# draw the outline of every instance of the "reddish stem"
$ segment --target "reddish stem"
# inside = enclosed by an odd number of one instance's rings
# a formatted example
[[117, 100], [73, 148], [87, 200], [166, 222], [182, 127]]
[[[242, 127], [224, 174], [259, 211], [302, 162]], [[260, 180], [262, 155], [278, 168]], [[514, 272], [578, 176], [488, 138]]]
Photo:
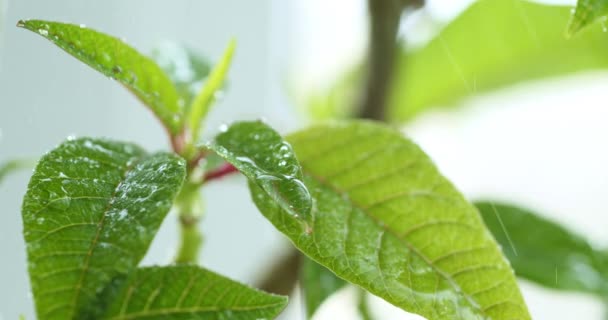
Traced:
[[223, 177], [232, 173], [238, 172], [238, 171], [232, 164], [226, 163], [216, 169], [212, 171], [206, 173], [204, 177], [203, 182], [204, 183], [208, 181], [218, 179]]

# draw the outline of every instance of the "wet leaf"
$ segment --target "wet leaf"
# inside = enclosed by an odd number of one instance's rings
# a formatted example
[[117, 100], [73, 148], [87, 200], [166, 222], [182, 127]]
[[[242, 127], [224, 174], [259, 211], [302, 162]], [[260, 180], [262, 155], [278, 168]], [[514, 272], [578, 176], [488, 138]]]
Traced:
[[236, 42], [233, 38], [229, 43], [221, 59], [213, 68], [200, 92], [195, 97], [189, 110], [190, 111], [187, 117], [192, 137], [192, 141], [196, 142], [198, 139], [201, 121], [205, 118], [219, 91], [223, 86], [236, 46]]
[[97, 139], [84, 138], [65, 142], [42, 158], [37, 166], [31, 179], [24, 199], [22, 212], [30, 278], [38, 319], [83, 319], [85, 314], [94, 310], [96, 295], [116, 276], [134, 268], [144, 255], [163, 219], [169, 210], [185, 176], [185, 161], [172, 154], [160, 153], [149, 155], [135, 145]]
[[311, 197], [302, 180], [303, 178], [301, 168], [290, 144], [285, 141], [277, 132], [267, 125], [260, 121], [252, 122], [238, 122], [233, 124], [224, 132], [219, 134], [208, 147], [234, 166], [248, 178], [263, 189], [274, 201], [291, 215], [301, 221], [308, 221], [312, 203]]
[[347, 282], [339, 278], [326, 268], [308, 258], [304, 258], [301, 269], [301, 278], [300, 285], [302, 289], [306, 308], [306, 313], [308, 318], [311, 319], [314, 314], [324, 301], [337, 291], [343, 288], [347, 283]]
[[138, 52], [123, 41], [116, 38], [82, 26], [70, 24], [38, 20], [19, 21], [18, 26], [32, 31], [46, 38], [62, 49], [99, 72], [118, 81], [139, 98], [144, 104], [148, 106], [173, 135], [178, 134], [182, 126], [183, 107], [178, 102], [178, 93], [168, 77], [154, 61]]
[[582, 237], [570, 231], [556, 223], [540, 216], [528, 210], [506, 204], [489, 202], [479, 202], [475, 204], [481, 213], [486, 224], [502, 247], [505, 254], [510, 261], [517, 275], [547, 287], [551, 288], [591, 293], [604, 297], [608, 297], [608, 255], [604, 252], [595, 249]]
[[314, 200], [310, 228], [304, 231], [297, 220], [283, 210], [255, 184], [250, 183], [253, 199], [260, 211], [304, 253], [339, 276], [407, 311], [419, 314], [431, 320], [442, 319], [530, 319], [512, 270], [474, 207], [441, 175], [428, 157], [413, 143], [396, 130], [375, 123], [357, 121], [319, 125], [289, 136], [288, 141], [292, 144], [304, 171], [306, 184]]
[[107, 303], [107, 309], [104, 315], [99, 319], [124, 320], [130, 319], [163, 320], [183, 319], [214, 320], [224, 319], [241, 320], [274, 319], [287, 304], [287, 298], [262, 292], [231, 280], [197, 266], [148, 267], [137, 269], [126, 277], [117, 278], [106, 291]]
[[[608, 0], [578, 0], [575, 11], [572, 15], [568, 28], [568, 34], [573, 35], [585, 27], [603, 18], [602, 23], [605, 23], [608, 15]], [[602, 27], [606, 29], [606, 26]]]
[[171, 42], [163, 42], [152, 51], [152, 57], [156, 62], [167, 74], [175, 86], [179, 95], [183, 100], [184, 105], [188, 108], [199, 91], [211, 70], [211, 62], [206, 58], [187, 47]]

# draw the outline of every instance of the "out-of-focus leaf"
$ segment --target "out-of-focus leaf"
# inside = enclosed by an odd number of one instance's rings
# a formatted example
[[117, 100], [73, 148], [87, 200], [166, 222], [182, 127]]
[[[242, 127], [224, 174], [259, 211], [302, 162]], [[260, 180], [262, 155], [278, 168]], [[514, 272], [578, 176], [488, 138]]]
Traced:
[[177, 135], [182, 127], [183, 113], [184, 107], [178, 103], [178, 92], [162, 69], [151, 59], [141, 54], [121, 40], [97, 31], [78, 25], [38, 20], [19, 21], [18, 26], [34, 32], [49, 40], [62, 49], [99, 72], [120, 82], [140, 99], [144, 104], [148, 106], [173, 135]]
[[[572, 16], [570, 22], [568, 26], [568, 34], [573, 35], [579, 31], [583, 28], [597, 21], [601, 18], [604, 18], [604, 23], [606, 17], [608, 14], [608, 0], [578, 0], [575, 11]], [[603, 28], [607, 28], [604, 25]]]
[[304, 257], [301, 269], [301, 280], [300, 285], [302, 289], [306, 307], [306, 313], [308, 318], [310, 319], [325, 300], [334, 293], [347, 285], [347, 282], [339, 278], [326, 268], [308, 258]]
[[205, 118], [218, 92], [223, 85], [236, 47], [236, 42], [233, 38], [229, 43], [221, 59], [213, 68], [210, 73], [208, 78], [205, 82], [203, 87], [193, 100], [188, 113], [187, 119], [192, 136], [192, 141], [196, 142], [199, 135], [201, 121]]
[[[409, 50], [401, 49], [396, 66], [395, 76], [389, 99], [389, 121], [406, 121], [429, 108], [452, 107], [468, 97], [528, 81], [568, 75], [584, 71], [608, 68], [608, 33], [603, 33], [601, 26], [591, 26], [589, 30], [569, 39], [564, 36], [564, 28], [570, 16], [571, 7], [542, 4], [521, 0], [480, 0], [475, 2], [459, 16], [447, 25], [428, 43], [421, 48]], [[314, 94], [307, 106], [323, 118], [351, 116], [356, 112], [354, 108], [361, 96], [360, 92], [361, 67], [355, 67], [339, 78], [335, 86], [326, 93]], [[323, 112], [318, 112], [323, 108], [328, 108]]]
[[407, 311], [419, 314], [431, 320], [440, 319], [530, 319], [512, 270], [474, 207], [441, 175], [428, 157], [413, 143], [396, 130], [372, 122], [355, 121], [315, 126], [289, 136], [288, 141], [292, 144], [304, 171], [306, 185], [314, 200], [309, 227], [304, 229], [301, 222], [283, 209], [253, 182], [249, 184], [254, 202], [262, 213], [304, 253], [342, 278], [355, 284]]
[[477, 202], [476, 205], [483, 217], [486, 224], [502, 247], [517, 275], [550, 288], [591, 293], [604, 297], [608, 296], [608, 255], [604, 252], [594, 250], [590, 244], [582, 237], [570, 231], [556, 223], [535, 214], [531, 211], [510, 205], [490, 202]]
[[207, 270], [196, 266], [184, 266], [148, 267], [138, 269], [126, 276], [117, 278], [104, 292], [107, 308], [104, 314], [100, 319], [109, 320], [184, 320], [188, 319], [207, 320], [243, 320], [274, 319], [288, 303], [286, 297], [269, 294], [236, 282]]
[[293, 216], [304, 221], [308, 221], [312, 205], [311, 197], [303, 182], [302, 170], [290, 144], [285, 141], [276, 131], [261, 121], [239, 122], [233, 124], [224, 132], [219, 134], [208, 147], [229, 162], [252, 181], [259, 186], [278, 203], [280, 207], [286, 210]]
[[35, 162], [29, 160], [21, 159], [13, 159], [15, 160], [10, 160], [0, 164], [0, 184], [4, 178], [8, 175], [16, 171], [23, 169], [32, 168], [35, 166]]
[[519, 0], [482, 0], [473, 3], [467, 10], [448, 25], [429, 43], [422, 49], [403, 54], [398, 63], [398, 70], [391, 97], [391, 112], [393, 119], [406, 120], [429, 107], [451, 105], [469, 96], [529, 80], [559, 76], [581, 71], [608, 67], [608, 35], [602, 32], [601, 28], [596, 28], [576, 38], [566, 39], [564, 35], [564, 26], [570, 14], [570, 8], [566, 6], [554, 6]]
[[188, 48], [172, 42], [163, 42], [152, 51], [152, 57], [167, 74], [175, 86], [182, 100], [179, 103], [189, 108], [194, 98], [201, 88], [211, 69], [211, 64], [209, 60]]
[[38, 318], [47, 320], [86, 319], [86, 315], [97, 310], [96, 296], [116, 276], [134, 269], [144, 255], [180, 188], [185, 176], [185, 161], [173, 154], [161, 153], [149, 155], [135, 145], [97, 139], [83, 138], [65, 142], [42, 158], [38, 164], [31, 179], [24, 199], [22, 211], [30, 277]]

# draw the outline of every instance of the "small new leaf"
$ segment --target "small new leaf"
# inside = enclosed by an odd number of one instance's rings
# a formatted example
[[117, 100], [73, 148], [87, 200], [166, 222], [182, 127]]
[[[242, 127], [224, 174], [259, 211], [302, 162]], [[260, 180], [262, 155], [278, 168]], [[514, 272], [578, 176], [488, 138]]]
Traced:
[[183, 108], [178, 102], [179, 97], [176, 89], [167, 76], [153, 60], [141, 54], [121, 40], [97, 31], [78, 25], [38, 20], [20, 20], [18, 26], [34, 32], [46, 38], [73, 56], [101, 73], [118, 81], [139, 98], [156, 115], [171, 134], [176, 136], [182, 128]]
[[531, 211], [507, 204], [488, 202], [477, 202], [476, 205], [481, 213], [486, 224], [502, 247], [517, 275], [547, 287], [564, 290], [576, 291], [594, 294], [604, 299], [608, 296], [608, 255], [604, 252], [594, 249], [585, 239], [554, 222], [535, 214]]
[[188, 319], [209, 320], [226, 319], [241, 320], [274, 319], [288, 303], [286, 297], [269, 294], [246, 286], [199, 267], [182, 265], [165, 267], [149, 267], [137, 269], [127, 276], [118, 278], [105, 290], [103, 302], [106, 306], [106, 311], [100, 319], [105, 320], [177, 320]]
[[22, 212], [30, 278], [38, 318], [48, 320], [84, 319], [99, 306], [94, 302], [98, 293], [116, 276], [135, 268], [145, 253], [165, 216], [169, 210], [185, 176], [185, 160], [171, 154], [161, 153], [149, 155], [135, 145], [97, 139], [83, 138], [65, 142], [42, 158], [37, 166], [31, 179], [24, 199]]
[[194, 99], [189, 109], [189, 113], [187, 117], [190, 131], [192, 136], [191, 141], [196, 142], [199, 136], [201, 123], [208, 113], [216, 95], [223, 85], [236, 47], [236, 42], [233, 38], [229, 43], [221, 59], [213, 68], [199, 93]]
[[[192, 50], [188, 48], [172, 42], [163, 42], [154, 49], [151, 56], [166, 73], [174, 84], [183, 103], [186, 107], [190, 106], [194, 98], [199, 91], [206, 78], [208, 77], [211, 70], [211, 63], [204, 57]], [[185, 113], [189, 113], [186, 108]]]
[[578, 0], [575, 10], [571, 17], [567, 31], [568, 35], [574, 35], [582, 29], [591, 24], [603, 18], [605, 24], [605, 20], [608, 15], [608, 0]]
[[300, 224], [254, 183], [250, 183], [252, 197], [260, 211], [304, 253], [342, 278], [355, 284], [407, 311], [419, 314], [430, 320], [511, 319], [531, 319], [518, 287], [513, 272], [474, 206], [467, 202], [448, 180], [442, 176], [428, 157], [413, 143], [396, 130], [375, 123], [356, 121], [319, 125], [292, 135], [287, 139], [293, 146], [302, 166], [305, 177], [304, 181], [314, 200], [309, 232], [303, 231]]
[[301, 221], [308, 221], [312, 205], [311, 197], [303, 182], [303, 177], [301, 168], [291, 145], [284, 140], [279, 133], [261, 121], [239, 122], [233, 124], [224, 132], [217, 135], [214, 141], [206, 146], [214, 151], [235, 167], [254, 183], [259, 186], [282, 208], [290, 215]]

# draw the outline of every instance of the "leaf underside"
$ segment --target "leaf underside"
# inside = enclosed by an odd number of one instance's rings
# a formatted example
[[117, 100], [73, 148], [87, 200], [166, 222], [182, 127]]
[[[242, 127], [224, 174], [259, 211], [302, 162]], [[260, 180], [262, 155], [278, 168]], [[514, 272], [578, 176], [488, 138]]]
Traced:
[[123, 41], [116, 38], [82, 26], [70, 24], [38, 20], [26, 20], [18, 22], [19, 26], [34, 32], [46, 38], [62, 49], [99, 72], [120, 82], [134, 94], [147, 106], [151, 109], [172, 135], [178, 134], [182, 126], [183, 106], [183, 100], [180, 104], [178, 93], [169, 78], [154, 61], [138, 52]]
[[184, 320], [188, 319], [207, 320], [241, 320], [274, 319], [286, 305], [287, 301], [286, 297], [269, 294], [243, 285], [209, 271], [196, 266], [181, 265], [166, 267], [149, 267], [137, 269], [127, 276], [118, 278], [108, 287], [104, 293], [107, 307], [105, 313], [100, 319], [115, 320], [134, 320], [138, 319], [155, 320]]
[[39, 319], [83, 319], [85, 315], [95, 311], [96, 304], [92, 304], [98, 294], [114, 276], [124, 273], [137, 266], [169, 209], [185, 177], [185, 160], [171, 154], [161, 153], [149, 155], [135, 145], [97, 139], [84, 138], [65, 142], [41, 159], [31, 179], [23, 203], [22, 212], [30, 278]]
[[604, 252], [596, 250], [582, 237], [549, 220], [539, 216], [528, 210], [502, 203], [486, 202], [475, 202], [486, 224], [497, 240], [502, 246], [517, 275], [547, 287], [551, 288], [591, 293], [603, 298], [608, 297], [608, 255]]
[[262, 187], [278, 204], [292, 215], [303, 221], [307, 220], [312, 206], [312, 201], [309, 193], [302, 181], [303, 177], [301, 168], [291, 146], [273, 129], [261, 121], [238, 122], [231, 125], [226, 131], [219, 134], [207, 147], [214, 151], [220, 156], [230, 163], [252, 181]]
[[309, 232], [303, 231], [297, 220], [283, 210], [255, 184], [250, 183], [252, 198], [262, 213], [304, 253], [336, 274], [405, 310], [432, 319], [531, 319], [520, 293], [512, 270], [475, 209], [437, 170], [431, 161], [418, 147], [395, 130], [370, 122], [349, 122], [320, 125], [292, 135], [288, 139], [292, 144], [304, 171], [306, 184], [314, 199]]

